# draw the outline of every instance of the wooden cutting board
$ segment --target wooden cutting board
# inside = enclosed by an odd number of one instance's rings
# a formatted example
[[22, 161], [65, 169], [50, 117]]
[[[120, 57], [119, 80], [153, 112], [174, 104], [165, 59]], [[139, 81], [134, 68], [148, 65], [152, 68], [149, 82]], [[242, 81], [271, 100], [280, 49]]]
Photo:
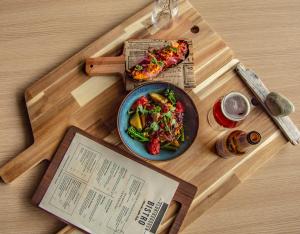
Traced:
[[[226, 45], [222, 39], [207, 23], [196, 9], [187, 1], [179, 1], [179, 16], [172, 26], [165, 30], [158, 30], [152, 26], [150, 17], [153, 6], [149, 5], [79, 52], [28, 88], [25, 94], [26, 103], [34, 137], [34, 144], [5, 165], [0, 168], [0, 177], [7, 183], [11, 182], [19, 176], [42, 161], [51, 159], [66, 130], [70, 125], [74, 125], [107, 142], [123, 148], [116, 131], [116, 119], [118, 107], [125, 95], [124, 87], [121, 77], [115, 76], [88, 77], [84, 72], [84, 59], [91, 57], [120, 55], [124, 41], [131, 38], [155, 38], [160, 39], [189, 38], [193, 40], [194, 56], [194, 70], [196, 78], [197, 87], [188, 91], [198, 109], [200, 121], [198, 135], [192, 147], [182, 156], [170, 161], [160, 162], [149, 162], [172, 174], [197, 186], [198, 192], [187, 217], [184, 226], [188, 225], [232, 189], [281, 149], [287, 142], [277, 127], [268, 116], [260, 107], [254, 108], [249, 117], [239, 128], [246, 130], [257, 130], [261, 133], [263, 141], [255, 150], [243, 156], [225, 160], [215, 155], [213, 151], [213, 146], [217, 137], [225, 133], [212, 130], [207, 122], [207, 114], [216, 99], [220, 96], [234, 90], [239, 90], [250, 98], [254, 96], [242, 82], [234, 70], [238, 60], [234, 59], [232, 50]], [[160, 230], [163, 230], [172, 222], [177, 205], [173, 203]], [[74, 229], [68, 227], [61, 233], [71, 233]]]
[[[166, 46], [171, 44], [173, 42], [168, 40], [156, 39], [130, 39], [125, 42], [123, 48], [123, 52], [121, 55], [113, 57], [105, 57], [87, 58], [85, 65], [85, 69], [86, 73], [90, 76], [97, 76], [106, 75], [117, 74], [123, 77], [124, 82], [124, 86], [127, 91], [130, 91], [139, 86], [144, 82], [142, 81], [135, 81], [127, 77], [125, 71], [130, 69], [144, 59], [148, 52], [149, 48], [154, 48], [158, 49]], [[157, 81], [162, 81], [171, 83], [183, 89], [186, 88], [194, 88], [196, 84], [195, 77], [194, 78], [193, 49], [192, 40], [186, 39], [189, 46], [189, 52], [187, 58], [180, 63], [176, 66], [168, 69], [161, 73], [157, 77], [148, 79], [146, 82]]]

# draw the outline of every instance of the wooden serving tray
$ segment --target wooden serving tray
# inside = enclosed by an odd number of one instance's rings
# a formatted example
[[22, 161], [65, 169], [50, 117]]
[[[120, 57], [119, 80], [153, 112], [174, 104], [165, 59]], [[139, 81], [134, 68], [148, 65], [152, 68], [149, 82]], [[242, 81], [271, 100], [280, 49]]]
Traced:
[[[190, 224], [217, 201], [246, 178], [281, 149], [287, 142], [279, 130], [262, 108], [258, 107], [253, 109], [250, 115], [239, 128], [246, 130], [258, 130], [262, 136], [263, 142], [252, 151], [242, 156], [225, 160], [214, 154], [213, 148], [216, 138], [225, 133], [215, 131], [208, 125], [207, 114], [216, 99], [222, 95], [234, 90], [239, 90], [251, 99], [253, 95], [249, 89], [245, 86], [234, 69], [239, 60], [233, 59], [233, 51], [226, 45], [222, 39], [203, 19], [198, 11], [187, 1], [179, 1], [179, 16], [172, 26], [164, 30], [157, 30], [151, 23], [152, 3], [79, 52], [28, 88], [25, 93], [26, 103], [34, 137], [34, 142], [31, 146], [9, 162], [0, 169], [0, 175], [4, 182], [9, 183], [43, 160], [50, 160], [68, 127], [74, 125], [85, 130], [92, 135], [107, 142], [122, 148], [124, 148], [116, 131], [116, 119], [118, 107], [125, 95], [122, 78], [117, 76], [88, 77], [84, 72], [84, 59], [91, 57], [120, 55], [124, 41], [131, 38], [154, 38], [161, 39], [188, 38], [193, 40], [194, 58], [194, 69], [197, 87], [188, 91], [198, 109], [200, 121], [198, 135], [193, 145], [181, 156], [173, 160], [161, 162], [149, 162], [161, 169], [197, 186], [198, 190], [188, 215], [183, 226]], [[175, 216], [176, 204], [170, 206], [170, 212], [162, 225], [162, 231], [171, 224]], [[71, 233], [75, 230], [68, 227], [60, 233]]]

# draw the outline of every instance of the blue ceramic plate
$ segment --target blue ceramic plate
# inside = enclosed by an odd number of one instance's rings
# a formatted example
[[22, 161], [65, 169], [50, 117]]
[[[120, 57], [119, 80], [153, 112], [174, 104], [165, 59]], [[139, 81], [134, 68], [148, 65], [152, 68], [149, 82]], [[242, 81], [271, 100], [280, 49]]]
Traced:
[[[128, 149], [134, 154], [143, 158], [151, 160], [168, 160], [177, 157], [187, 150], [191, 145], [196, 137], [198, 129], [199, 124], [199, 120], [197, 111], [195, 106], [192, 100], [186, 92], [176, 86], [166, 82], [149, 82], [142, 85], [133, 90], [126, 96], [121, 105], [119, 109], [117, 122], [119, 134], [123, 142]], [[160, 155], [152, 155], [148, 153], [146, 148], [146, 144], [133, 139], [128, 135], [126, 131], [129, 126], [129, 118], [128, 111], [134, 102], [140, 97], [144, 95], [147, 95], [151, 92], [155, 92], [165, 90], [163, 89], [170, 88], [174, 90], [177, 100], [180, 100], [185, 106], [184, 127], [185, 141], [181, 144], [180, 148], [175, 151], [171, 151], [161, 150]]]

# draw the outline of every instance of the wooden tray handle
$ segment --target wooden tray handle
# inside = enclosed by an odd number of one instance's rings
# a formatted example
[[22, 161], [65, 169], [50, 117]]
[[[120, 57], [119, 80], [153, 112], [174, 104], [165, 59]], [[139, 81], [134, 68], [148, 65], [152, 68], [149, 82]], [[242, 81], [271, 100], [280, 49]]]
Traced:
[[178, 212], [175, 216], [175, 218], [170, 228], [168, 233], [171, 234], [177, 234], [179, 231], [181, 227], [183, 221], [189, 209], [189, 204], [186, 205], [184, 201], [181, 200], [186, 198], [183, 197], [179, 197], [179, 199], [177, 198], [172, 199], [180, 204], [180, 207]]
[[38, 164], [42, 161], [48, 159], [48, 161], [51, 157], [53, 152], [51, 150], [49, 151], [41, 150], [41, 147], [37, 147], [37, 144], [33, 144], [28, 148], [15, 157], [5, 164], [0, 168], [0, 176], [5, 183], [9, 183], [24, 173]]
[[76, 232], [79, 233], [77, 232], [82, 233], [77, 230], [79, 229], [75, 229], [77, 228], [70, 225], [68, 225], [66, 226], [55, 234], [75, 234]]
[[102, 75], [113, 74], [118, 73], [123, 75], [125, 71], [125, 58], [122, 54], [122, 56], [110, 57], [106, 57], [90, 58], [86, 59], [85, 72], [90, 76]]

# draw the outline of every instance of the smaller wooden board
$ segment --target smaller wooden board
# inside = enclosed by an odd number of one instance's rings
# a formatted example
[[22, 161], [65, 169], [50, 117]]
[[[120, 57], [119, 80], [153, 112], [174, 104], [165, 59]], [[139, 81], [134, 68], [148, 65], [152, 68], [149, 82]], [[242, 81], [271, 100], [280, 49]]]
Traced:
[[257, 76], [255, 72], [249, 69], [246, 69], [240, 62], [235, 69], [241, 78], [249, 88], [255, 95], [258, 100], [265, 110], [273, 120], [284, 135], [293, 145], [296, 145], [300, 143], [300, 132], [296, 125], [293, 122], [288, 116], [281, 117], [277, 116], [274, 116], [266, 105], [265, 103], [268, 95], [270, 93], [269, 89], [265, 86], [261, 79]]
[[99, 143], [116, 152], [123, 155], [125, 157], [151, 169], [161, 174], [166, 176], [171, 179], [177, 181], [179, 184], [175, 193], [172, 200], [180, 204], [179, 210], [169, 231], [169, 233], [178, 233], [178, 232], [185, 217], [196, 193], [197, 189], [195, 186], [180, 179], [150, 164], [146, 162], [139, 158], [135, 157], [124, 151], [92, 136], [80, 129], [75, 127], [71, 127], [67, 132], [64, 138], [54, 156], [39, 186], [34, 195], [32, 200], [35, 205], [39, 205], [47, 191], [48, 188], [57, 171], [73, 140], [73, 139], [77, 133], [90, 139], [95, 142]]

